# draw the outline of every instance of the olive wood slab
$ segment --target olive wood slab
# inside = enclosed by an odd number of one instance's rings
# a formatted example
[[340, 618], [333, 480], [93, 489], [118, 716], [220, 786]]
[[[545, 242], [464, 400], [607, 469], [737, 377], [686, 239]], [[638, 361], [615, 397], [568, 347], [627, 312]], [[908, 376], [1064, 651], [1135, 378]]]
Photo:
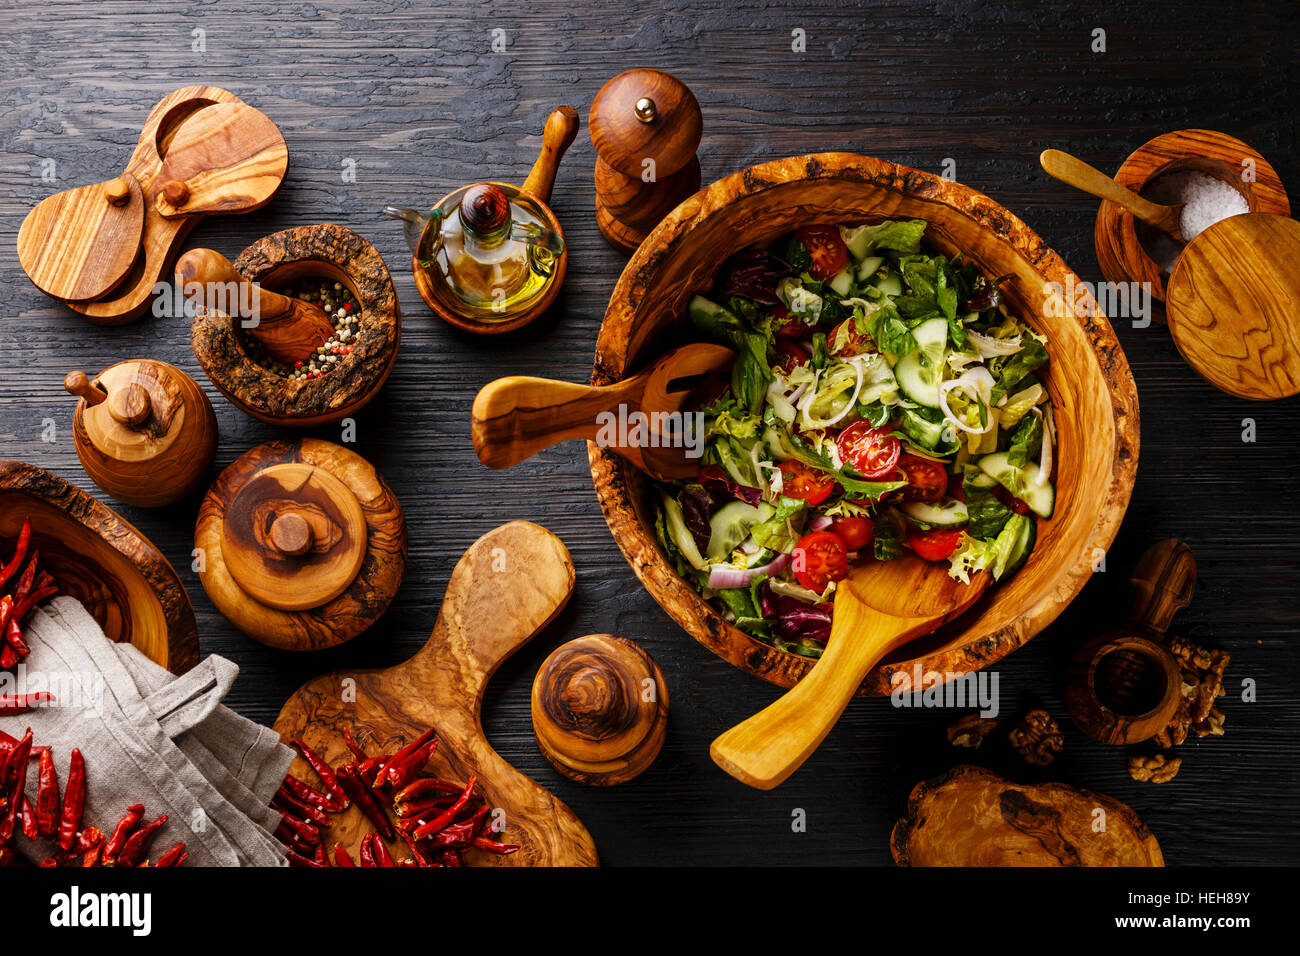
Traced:
[[[318, 677], [300, 688], [283, 707], [274, 727], [286, 740], [301, 738], [334, 766], [351, 759], [342, 732], [350, 728], [370, 754], [395, 750], [433, 725], [441, 742], [425, 772], [463, 783], [474, 773], [489, 806], [504, 811], [505, 830], [497, 839], [521, 845], [519, 852], [503, 857], [473, 849], [466, 858], [475, 865], [596, 866], [596, 848], [590, 834], [567, 806], [498, 755], [484, 735], [480, 713], [487, 684], [500, 665], [550, 623], [569, 601], [576, 580], [569, 553], [558, 537], [534, 524], [517, 520], [487, 533], [466, 551], [453, 571], [429, 642], [407, 662], [381, 670], [344, 670]], [[339, 842], [357, 857], [361, 838], [373, 828], [354, 806], [337, 817], [323, 836], [330, 846]], [[310, 783], [318, 783], [301, 757], [290, 771]], [[410, 856], [404, 844], [389, 845], [396, 858]]]

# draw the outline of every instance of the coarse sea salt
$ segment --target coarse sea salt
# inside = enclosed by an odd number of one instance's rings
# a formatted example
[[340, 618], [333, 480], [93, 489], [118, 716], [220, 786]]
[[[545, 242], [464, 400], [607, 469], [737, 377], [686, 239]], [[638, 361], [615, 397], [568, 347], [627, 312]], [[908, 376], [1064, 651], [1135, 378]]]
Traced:
[[[1152, 201], [1166, 205], [1185, 204], [1180, 219], [1180, 230], [1185, 242], [1189, 242], [1210, 226], [1229, 217], [1249, 212], [1249, 206], [1244, 196], [1230, 184], [1203, 172], [1188, 170], [1166, 174], [1155, 181], [1141, 194]], [[1165, 271], [1170, 271], [1183, 246], [1162, 235], [1154, 238], [1148, 251]]]

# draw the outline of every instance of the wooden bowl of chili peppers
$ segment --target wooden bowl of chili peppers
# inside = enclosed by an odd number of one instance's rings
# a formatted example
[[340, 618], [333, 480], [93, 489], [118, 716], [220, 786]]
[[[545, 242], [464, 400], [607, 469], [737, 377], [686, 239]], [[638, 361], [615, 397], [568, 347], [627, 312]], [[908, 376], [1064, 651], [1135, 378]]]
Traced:
[[[23, 462], [0, 460], [0, 599], [7, 595], [25, 604], [24, 614], [52, 588], [79, 600], [112, 641], [132, 643], [153, 660], [177, 674], [186, 671], [198, 661], [197, 627], [189, 597], [171, 565], [156, 547], [129, 523], [97, 500], [47, 471]], [[11, 609], [8, 619], [22, 621]], [[0, 648], [0, 664], [9, 656]]]

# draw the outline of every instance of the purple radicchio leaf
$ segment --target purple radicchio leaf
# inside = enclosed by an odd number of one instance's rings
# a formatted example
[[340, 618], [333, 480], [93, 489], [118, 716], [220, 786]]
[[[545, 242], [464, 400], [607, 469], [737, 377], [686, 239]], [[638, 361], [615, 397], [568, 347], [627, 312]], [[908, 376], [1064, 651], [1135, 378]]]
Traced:
[[683, 489], [680, 499], [685, 523], [701, 552], [706, 552], [711, 535], [710, 516], [711, 495], [703, 486], [698, 484], [690, 484]]
[[762, 490], [738, 484], [732, 480], [717, 466], [707, 466], [699, 472], [699, 480], [703, 486], [713, 497], [715, 501], [739, 500], [751, 505], [758, 505], [762, 500]]
[[774, 634], [787, 641], [796, 642], [803, 639], [825, 644], [830, 637], [832, 604], [828, 602], [817, 605], [807, 603], [796, 598], [777, 594], [766, 584], [762, 590], [760, 602], [763, 616], [772, 621]]
[[728, 296], [739, 296], [764, 305], [776, 305], [779, 301], [775, 290], [779, 282], [789, 271], [788, 265], [765, 249], [751, 248], [732, 256], [725, 268], [729, 269], [723, 284], [723, 292]]

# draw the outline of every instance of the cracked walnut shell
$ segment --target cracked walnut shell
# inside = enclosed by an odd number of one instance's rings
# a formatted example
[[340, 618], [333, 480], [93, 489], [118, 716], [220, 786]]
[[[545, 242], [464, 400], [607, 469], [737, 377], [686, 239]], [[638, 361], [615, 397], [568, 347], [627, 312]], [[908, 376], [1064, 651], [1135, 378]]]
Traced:
[[1009, 734], [1009, 740], [1027, 763], [1039, 766], [1046, 766], [1055, 759], [1055, 755], [1063, 750], [1064, 738], [1059, 726], [1047, 711], [1036, 708], [1025, 715], [1020, 725]]
[[997, 727], [997, 721], [990, 718], [985, 718], [976, 713], [963, 717], [948, 729], [947, 736], [949, 741], [953, 746], [978, 749], [984, 740]]

